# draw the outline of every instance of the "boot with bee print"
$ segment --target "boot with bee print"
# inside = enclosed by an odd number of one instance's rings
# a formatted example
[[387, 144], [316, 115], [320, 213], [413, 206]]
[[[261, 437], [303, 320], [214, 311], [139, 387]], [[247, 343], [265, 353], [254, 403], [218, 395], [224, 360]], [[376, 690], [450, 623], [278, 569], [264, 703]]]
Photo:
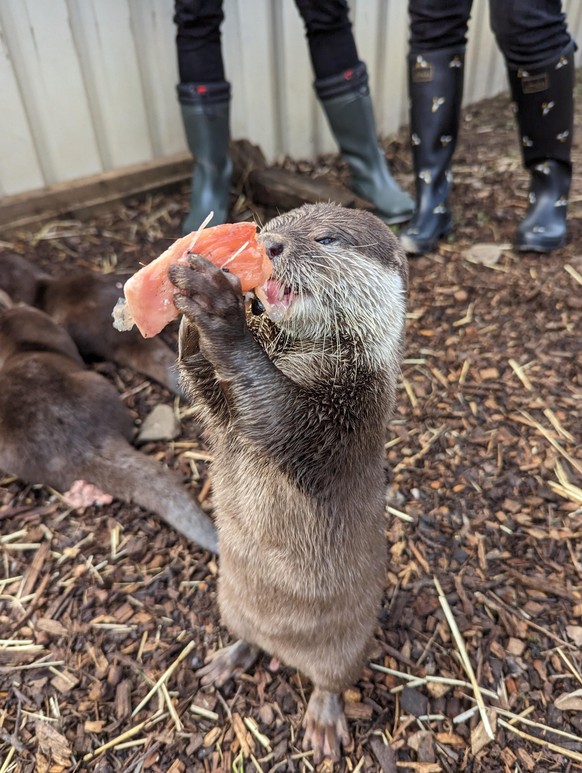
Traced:
[[570, 44], [557, 58], [536, 68], [521, 68], [507, 64], [512, 96], [517, 110], [517, 119], [524, 165], [530, 173], [529, 205], [525, 217], [518, 227], [515, 246], [519, 251], [549, 252], [562, 246], [566, 240], [566, 221], [568, 197], [572, 175], [571, 153], [573, 125], [574, 99], [573, 95], [575, 75], [574, 64], [574, 44]]
[[419, 255], [433, 250], [440, 239], [449, 234], [452, 229], [452, 217], [448, 200], [452, 180], [451, 163], [456, 144], [463, 90], [464, 60], [464, 46], [430, 51], [423, 54], [408, 54], [408, 83], [410, 103], [410, 126], [416, 194], [416, 208], [412, 219], [400, 236], [401, 243], [408, 254]]

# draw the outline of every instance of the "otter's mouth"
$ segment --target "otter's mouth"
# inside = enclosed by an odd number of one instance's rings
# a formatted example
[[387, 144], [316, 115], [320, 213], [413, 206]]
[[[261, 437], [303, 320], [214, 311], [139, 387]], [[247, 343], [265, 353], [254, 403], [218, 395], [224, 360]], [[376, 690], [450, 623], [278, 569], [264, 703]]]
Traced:
[[270, 278], [263, 287], [264, 287], [266, 298], [270, 305], [281, 304], [288, 308], [295, 296], [293, 289], [278, 282], [278, 280]]
[[264, 303], [267, 316], [274, 322], [281, 322], [286, 316], [290, 307], [295, 299], [297, 294], [294, 289], [281, 283], [274, 278], [270, 278], [262, 287], [262, 294], [266, 303]]

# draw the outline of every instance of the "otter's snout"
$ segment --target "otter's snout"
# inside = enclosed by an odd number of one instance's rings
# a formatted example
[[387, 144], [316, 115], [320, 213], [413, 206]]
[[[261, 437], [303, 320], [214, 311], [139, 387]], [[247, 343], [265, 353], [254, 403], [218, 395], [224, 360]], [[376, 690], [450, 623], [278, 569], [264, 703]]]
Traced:
[[284, 250], [284, 244], [280, 241], [270, 238], [261, 239], [265, 247], [266, 252], [269, 258], [272, 259], [282, 254]]

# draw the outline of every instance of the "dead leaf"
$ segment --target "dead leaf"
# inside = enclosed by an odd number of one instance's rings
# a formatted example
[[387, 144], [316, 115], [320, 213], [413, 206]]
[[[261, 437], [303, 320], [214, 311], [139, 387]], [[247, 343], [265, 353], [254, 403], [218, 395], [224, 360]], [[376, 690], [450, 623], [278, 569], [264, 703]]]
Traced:
[[582, 689], [579, 689], [573, 692], [561, 694], [554, 702], [554, 706], [561, 711], [566, 711], [570, 710], [577, 711], [582, 711]]
[[432, 697], [439, 698], [444, 696], [451, 690], [451, 686], [443, 683], [437, 682], [427, 682], [426, 688], [429, 693]]
[[500, 246], [494, 243], [476, 243], [464, 251], [463, 255], [469, 262], [490, 266], [498, 263], [502, 255], [502, 251]]
[[53, 724], [45, 721], [38, 721], [36, 724], [36, 738], [38, 745], [38, 749], [36, 755], [36, 766], [37, 773], [59, 773], [70, 767], [71, 763], [72, 750], [67, 739], [56, 728]]
[[525, 649], [525, 642], [519, 639], [512, 637], [508, 640], [507, 649], [507, 653], [518, 657], [522, 655]]
[[457, 734], [449, 732], [438, 732], [435, 736], [438, 743], [445, 745], [456, 746], [460, 747], [464, 746], [465, 742], [464, 738]]
[[[471, 734], [471, 750], [473, 755], [477, 754], [493, 740], [488, 735], [483, 724], [482, 720], [473, 730]], [[487, 714], [494, 736], [496, 729], [496, 720], [497, 716], [495, 711], [491, 709], [487, 709]]]
[[414, 733], [409, 737], [407, 743], [409, 747], [415, 751], [419, 762], [431, 763], [435, 763], [434, 741], [433, 734], [429, 731], [420, 730]]
[[54, 636], [66, 636], [68, 632], [65, 626], [60, 623], [59, 621], [48, 618], [38, 618], [35, 623], [36, 630], [42, 631]]

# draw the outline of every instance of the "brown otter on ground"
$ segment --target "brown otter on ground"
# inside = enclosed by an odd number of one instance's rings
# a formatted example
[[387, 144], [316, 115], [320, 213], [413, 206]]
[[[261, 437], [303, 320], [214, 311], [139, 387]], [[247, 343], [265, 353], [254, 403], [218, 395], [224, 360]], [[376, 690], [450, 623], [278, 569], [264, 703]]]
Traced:
[[25, 305], [9, 307], [6, 295], [0, 297], [0, 468], [28, 482], [48, 485], [62, 492], [72, 489], [71, 502], [86, 505], [90, 503], [83, 495], [85, 490], [94, 499], [100, 499], [102, 490], [128, 502], [134, 502], [160, 516], [171, 526], [206, 549], [217, 551], [216, 532], [211, 520], [190, 497], [178, 477], [129, 445], [134, 429], [132, 418], [123, 405], [115, 388], [101, 375], [86, 369], [72, 338], [44, 312]]
[[384, 491], [384, 440], [399, 374], [406, 301], [407, 265], [405, 255], [388, 227], [374, 215], [329, 204], [305, 205], [268, 222], [259, 236], [273, 262], [272, 278], [265, 284], [270, 316], [245, 316], [238, 280], [195, 255], [189, 267], [172, 267], [169, 274], [178, 291], [175, 304], [182, 312], [179, 363], [183, 385], [197, 406], [215, 455], [212, 470], [215, 512], [221, 554], [218, 597], [222, 621], [239, 640], [216, 654], [201, 671], [202, 683], [220, 685], [236, 671], [251, 664], [260, 648], [307, 675], [315, 685], [305, 715], [304, 747], [313, 749], [316, 760], [324, 754], [338, 758], [341, 743], [350, 741], [339, 694], [359, 677], [376, 622], [385, 580]]
[[146, 375], [175, 392], [178, 391], [176, 364], [176, 354], [160, 338], [144, 339], [137, 329], [121, 333], [113, 328], [111, 312], [116, 302], [123, 294], [123, 284], [130, 274], [102, 274], [87, 270], [76, 270], [70, 274], [57, 278], [51, 276], [26, 259], [14, 252], [0, 252], [0, 286], [14, 301], [29, 304], [46, 312], [69, 333], [85, 361], [106, 360], [128, 367]]

